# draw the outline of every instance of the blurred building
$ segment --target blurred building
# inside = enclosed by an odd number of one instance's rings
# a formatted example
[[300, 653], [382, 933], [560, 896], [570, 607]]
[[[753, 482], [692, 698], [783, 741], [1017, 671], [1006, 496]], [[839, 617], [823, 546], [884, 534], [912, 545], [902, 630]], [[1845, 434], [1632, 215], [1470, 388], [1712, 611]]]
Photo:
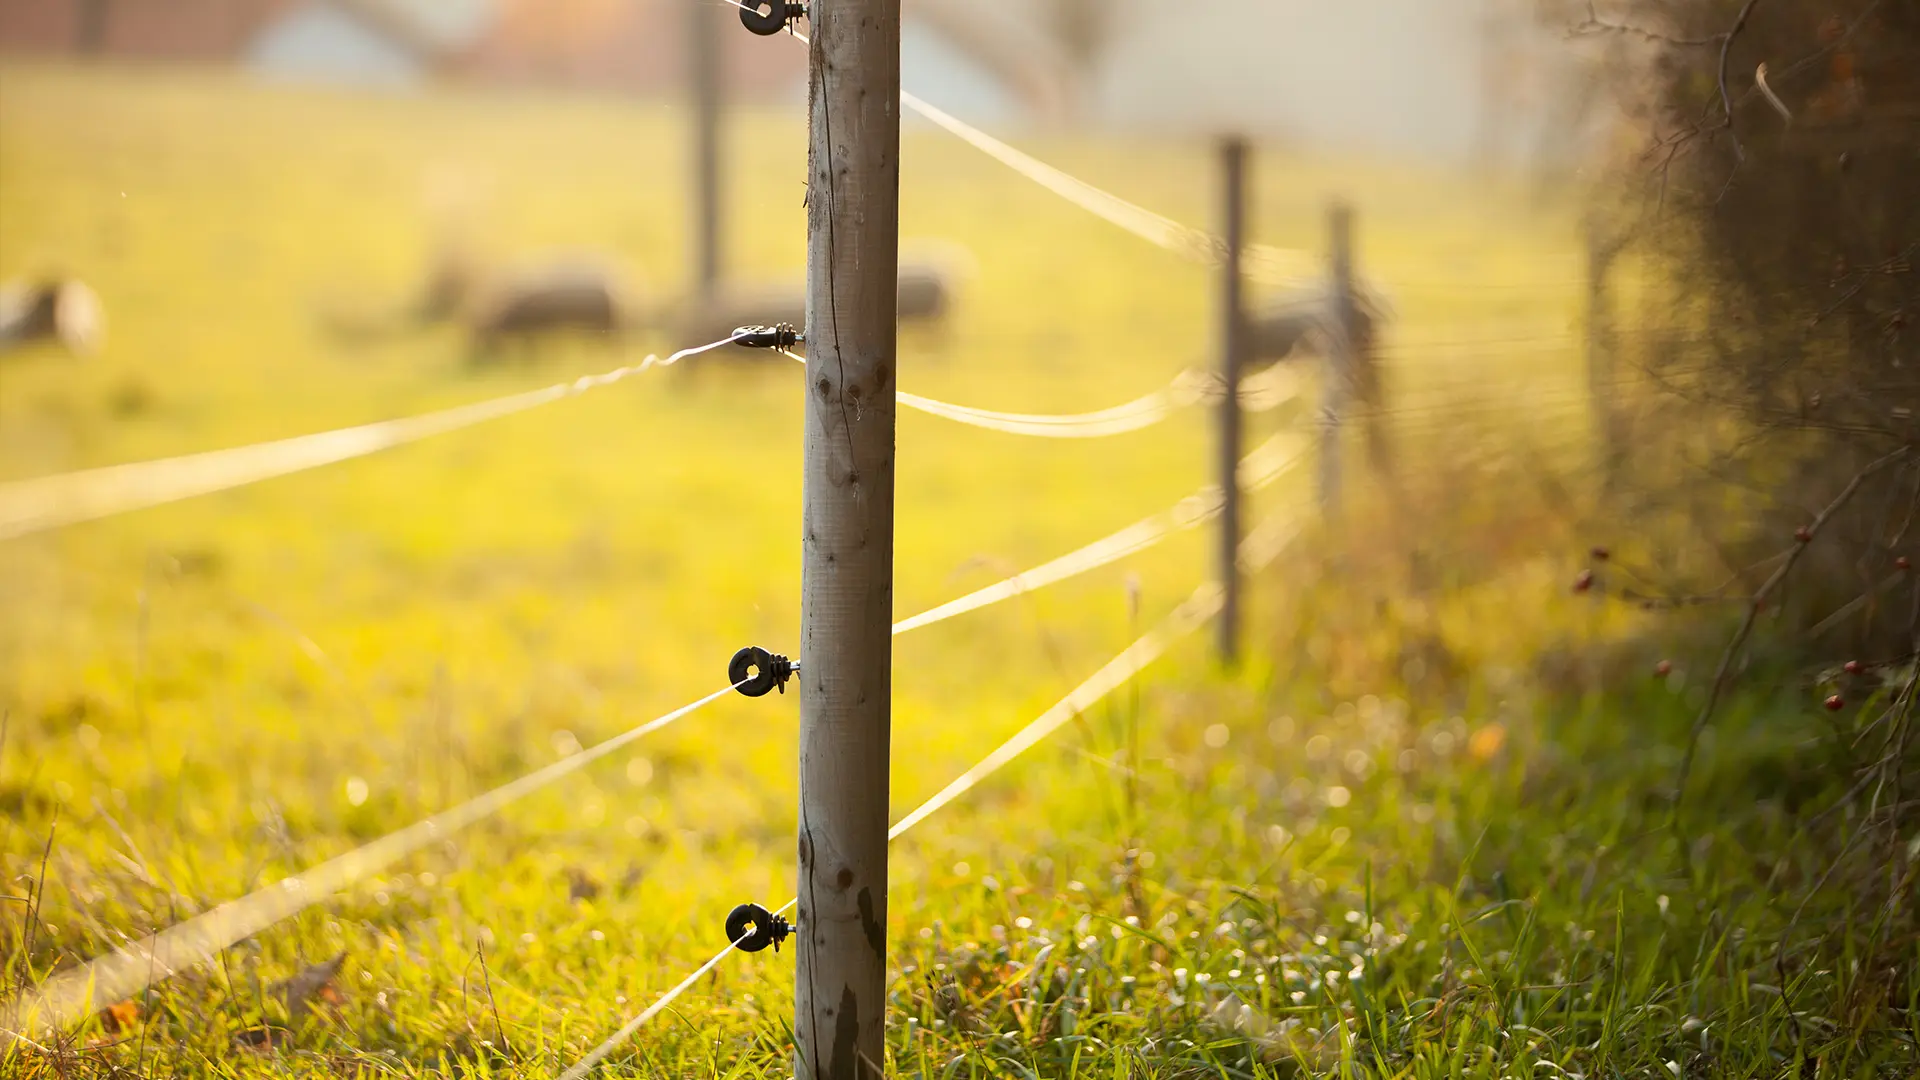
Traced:
[[[906, 0], [903, 66], [908, 87], [963, 116], [1001, 125], [1073, 122], [1116, 128], [1190, 132], [1231, 129], [1298, 142], [1455, 157], [1526, 144], [1531, 131], [1569, 132], [1567, 97], [1580, 92], [1551, 59], [1556, 37], [1517, 23], [1513, 0], [1180, 0]], [[685, 83], [689, 19], [722, 19], [727, 83], [735, 100], [792, 106], [804, 102], [806, 49], [746, 34], [722, 0], [7, 0], [0, 4], [0, 52], [239, 64], [267, 76], [390, 85], [449, 79], [648, 95], [677, 94]]]
[[[0, 4], [0, 55], [67, 56], [120, 61], [237, 64], [267, 76], [357, 84], [404, 84], [436, 78], [646, 94], [676, 92], [684, 82], [685, 26], [690, 17], [727, 18], [717, 0], [7, 0]], [[723, 36], [734, 95], [756, 100], [789, 96], [793, 84], [804, 85], [806, 50], [755, 39], [732, 23], [736, 32]]]
[[440, 2], [403, 4], [362, 0], [309, 1], [280, 6], [262, 21], [243, 46], [241, 60], [251, 70], [273, 77], [397, 85], [416, 83], [447, 69], [468, 52], [488, 30], [493, 18], [490, 0], [444, 0]]
[[99, 55], [147, 61], [218, 61], [234, 58], [264, 23], [292, 4], [289, 0], [8, 0], [0, 5], [0, 51], [16, 55]]

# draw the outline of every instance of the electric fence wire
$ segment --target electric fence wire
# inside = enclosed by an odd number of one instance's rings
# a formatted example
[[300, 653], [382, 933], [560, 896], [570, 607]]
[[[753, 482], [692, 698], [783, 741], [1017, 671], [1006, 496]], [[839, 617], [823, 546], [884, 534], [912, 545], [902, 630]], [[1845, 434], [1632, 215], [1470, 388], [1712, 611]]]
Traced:
[[[1076, 206], [1160, 248], [1207, 266], [1224, 262], [1225, 242], [1207, 231], [1184, 224], [1125, 199], [1020, 150], [904, 89], [900, 93], [901, 105], [1022, 176]], [[1320, 260], [1309, 252], [1253, 243], [1242, 250], [1242, 271], [1255, 282], [1296, 289], [1320, 287], [1325, 272]], [[1562, 284], [1546, 281], [1472, 283], [1472, 288], [1491, 291], [1575, 290], [1585, 284], [1569, 277]], [[1467, 284], [1451, 277], [1406, 283], [1411, 287], [1429, 292], [1461, 290]], [[1387, 291], [1376, 281], [1357, 281], [1364, 291], [1383, 298]], [[802, 44], [811, 43], [808, 35], [792, 28], [787, 34]], [[745, 10], [757, 10], [739, 0], [720, 0], [724, 4]]]
[[347, 852], [317, 866], [136, 941], [49, 980], [36, 989], [0, 1006], [13, 1038], [56, 1032], [94, 1013], [102, 1002], [120, 1002], [186, 969], [214, 958], [223, 950], [335, 894], [433, 842], [443, 840], [532, 793], [734, 692], [744, 679], [486, 793]]
[[[995, 583], [900, 622], [892, 628], [895, 635], [933, 624], [1053, 584], [1156, 546], [1175, 532], [1192, 529], [1218, 517], [1225, 501], [1218, 486], [1208, 486], [1182, 500], [1168, 511], [1142, 520], [1054, 560]], [[1277, 434], [1240, 462], [1237, 479], [1243, 491], [1251, 492], [1263, 489], [1300, 463], [1310, 443], [1306, 436]]]
[[[1040, 160], [902, 89], [899, 96], [902, 105], [1064, 200], [1152, 244], [1196, 262], [1217, 266], [1224, 258], [1224, 244], [1218, 237], [1142, 207]], [[1308, 252], [1252, 244], [1243, 254], [1243, 268], [1249, 277], [1267, 284], [1296, 286], [1319, 281], [1320, 262]], [[804, 44], [811, 43], [808, 35], [792, 29], [790, 36]], [[723, 2], [746, 10], [755, 10], [737, 0]]]
[[[91, 1014], [100, 1001], [122, 1001], [157, 982], [216, 956], [221, 950], [329, 897], [435, 841], [442, 840], [598, 760], [719, 700], [742, 684], [736, 683], [477, 797], [341, 855], [325, 863], [141, 939], [50, 980], [35, 991], [0, 1006], [13, 1039], [58, 1030]], [[1203, 489], [1159, 518], [1150, 518], [1052, 561], [895, 624], [895, 636], [932, 625], [1091, 570], [1157, 544], [1177, 529], [1193, 527], [1219, 513], [1220, 493]], [[1271, 484], [1301, 459], [1300, 441], [1276, 434], [1240, 462], [1240, 482], [1252, 489]]]
[[[910, 408], [959, 423], [1007, 434], [1046, 438], [1077, 439], [1106, 437], [1141, 430], [1166, 420], [1176, 409], [1220, 400], [1222, 381], [1218, 375], [1189, 369], [1176, 376], [1168, 386], [1121, 405], [1102, 410], [1076, 414], [1030, 414], [1003, 412], [959, 405], [896, 389], [896, 402]], [[1243, 380], [1238, 396], [1244, 410], [1252, 412], [1269, 411], [1293, 399], [1299, 392], [1299, 375], [1295, 370], [1277, 365]], [[781, 354], [804, 365], [807, 357], [788, 349], [778, 349]]]
[[521, 412], [600, 388], [729, 344], [735, 335], [661, 357], [651, 354], [638, 363], [541, 388], [423, 414], [237, 447], [66, 473], [0, 484], [0, 541], [238, 487], [360, 457]]
[[[1082, 209], [1154, 245], [1196, 262], [1216, 266], [1224, 260], [1224, 242], [1206, 231], [1188, 226], [1128, 201], [1031, 156], [944, 111], [909, 92], [901, 90], [901, 104], [1028, 179]], [[1322, 273], [1318, 259], [1306, 252], [1255, 244], [1243, 251], [1242, 269], [1250, 279], [1270, 285], [1295, 286], [1317, 282]]]
[[[1192, 633], [1219, 613], [1225, 594], [1217, 582], [1205, 582], [1170, 615], [1040, 715], [891, 826], [887, 840], [893, 841], [958, 799], [1139, 674], [1171, 646]], [[561, 1074], [560, 1080], [579, 1080], [737, 949], [731, 942], [723, 948]], [[1271, 563], [1298, 531], [1286, 518], [1271, 519], [1241, 544], [1242, 568], [1256, 572]], [[781, 915], [798, 904], [797, 897], [778, 909]]]
[[[53, 475], [0, 484], [0, 541], [234, 488], [359, 457], [520, 412], [612, 383], [732, 343], [734, 334], [726, 339], [552, 386], [411, 417], [206, 452]], [[1090, 438], [1133, 432], [1163, 421], [1177, 408], [1218, 399], [1219, 377], [1190, 370], [1176, 377], [1168, 387], [1113, 408], [1077, 415], [1017, 414], [957, 405], [901, 392], [898, 399], [907, 406], [963, 423], [1009, 433], [1056, 438]], [[1243, 381], [1240, 400], [1251, 412], [1277, 408], [1295, 394], [1294, 373], [1276, 368]]]
[[[1221, 600], [1218, 586], [1205, 586], [1188, 603], [1030, 724], [889, 829], [888, 841], [895, 839], [955, 799], [1122, 684], [1161, 654], [1173, 638], [1181, 637], [1218, 611]], [[662, 994], [561, 1074], [560, 1080], [581, 1080], [596, 1066], [737, 949], [731, 942]], [[798, 904], [796, 896], [774, 912], [782, 916]], [[1205, 593], [1205, 604], [1196, 604]]]

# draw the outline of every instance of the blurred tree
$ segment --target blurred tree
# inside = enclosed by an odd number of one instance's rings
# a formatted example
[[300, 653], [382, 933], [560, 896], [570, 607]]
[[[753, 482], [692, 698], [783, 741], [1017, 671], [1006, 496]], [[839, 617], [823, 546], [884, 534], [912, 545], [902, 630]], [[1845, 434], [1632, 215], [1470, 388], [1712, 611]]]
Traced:
[[[1809, 839], [1834, 847], [1826, 882], [1882, 912], [1866, 942], [1844, 921], [1798, 927], [1792, 960], [1780, 949], [1782, 986], [1840, 956], [1886, 980], [1858, 1000], [1906, 1001], [1911, 989], [1910, 943], [1920, 938], [1920, 907], [1914, 904], [1920, 776], [1920, 582], [1911, 571], [1920, 543], [1920, 311], [1920, 171], [1920, 0], [1616, 0], [1570, 25], [1635, 49], [1616, 81], [1654, 93], [1638, 154], [1616, 163], [1604, 201], [1636, 235], [1649, 303], [1628, 347], [1658, 392], [1642, 397], [1652, 412], [1638, 425], [1608, 527], [1642, 537], [1667, 567], [1670, 590], [1739, 602], [1738, 624], [1694, 729], [1696, 744], [1727, 681], [1764, 676], [1749, 636], [1764, 611], [1772, 654], [1796, 665], [1780, 704], [1814, 713], [1821, 693], [1848, 690], [1825, 699], [1839, 719], [1809, 723], [1810, 746], [1824, 739], [1834, 787], [1804, 826]], [[1832, 674], [1809, 677], [1800, 663], [1825, 665]]]
[[[1863, 464], [1914, 443], [1920, 406], [1920, 336], [1908, 329], [1920, 306], [1912, 260], [1920, 251], [1920, 208], [1914, 163], [1920, 151], [1920, 2], [1913, 0], [1695, 0], [1685, 5], [1630, 0], [1600, 21], [1615, 39], [1638, 41], [1653, 57], [1658, 106], [1637, 161], [1621, 174], [1628, 190], [1641, 194], [1646, 248], [1666, 264], [1672, 334], [1687, 346], [1648, 363], [1704, 372], [1686, 382], [1702, 403], [1740, 418], [1751, 434], [1736, 463], [1764, 475], [1749, 478], [1778, 507], [1749, 544], [1758, 553], [1851, 481]], [[1796, 592], [1810, 624], [1849, 603], [1908, 543], [1907, 523], [1920, 507], [1920, 462], [1878, 476], [1808, 559]], [[1920, 604], [1866, 603], [1853, 623], [1857, 648], [1911, 652], [1920, 642]], [[1702, 526], [1737, 533], [1748, 524], [1722, 519]]]

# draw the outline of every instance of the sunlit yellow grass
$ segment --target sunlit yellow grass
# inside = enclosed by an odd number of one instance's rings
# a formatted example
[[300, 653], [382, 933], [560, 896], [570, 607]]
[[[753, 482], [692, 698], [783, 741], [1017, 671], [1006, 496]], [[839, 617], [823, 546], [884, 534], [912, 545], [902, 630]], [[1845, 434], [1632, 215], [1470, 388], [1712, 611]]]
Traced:
[[[339, 467], [6, 544], [0, 551], [0, 706], [11, 715], [0, 763], [7, 879], [31, 870], [58, 814], [42, 960], [86, 956], [635, 724], [723, 684], [726, 659], [745, 643], [792, 653], [798, 629], [800, 393], [790, 366], [699, 364]], [[617, 348], [562, 342], [533, 364], [475, 373], [450, 330], [350, 346], [321, 331], [326, 304], [404, 299], [423, 271], [434, 222], [422, 192], [451, 175], [482, 193], [468, 222], [488, 253], [511, 259], [558, 249], [602, 250], [633, 270], [657, 313], [682, 291], [689, 204], [682, 118], [665, 105], [444, 93], [393, 97], [265, 88], [216, 74], [67, 70], [0, 66], [0, 277], [58, 265], [96, 284], [111, 320], [105, 355], [77, 363], [46, 349], [0, 358], [0, 478], [10, 479], [322, 430], [532, 387], [686, 344], [652, 332]], [[794, 699], [730, 700], [416, 863], [444, 885], [405, 892], [441, 936], [393, 930], [378, 948], [420, 951], [415, 990], [456, 983], [480, 926], [492, 933], [516, 1012], [557, 1039], [592, 1039], [617, 1024], [614, 992], [636, 1003], [712, 950], [722, 911], [739, 899], [784, 900], [792, 877]], [[963, 242], [980, 264], [948, 326], [903, 337], [900, 383], [913, 391], [992, 409], [1079, 411], [1125, 401], [1210, 358], [1213, 311], [1210, 275], [1087, 216], [934, 131], [904, 137], [903, 235]], [[1318, 250], [1330, 196], [1358, 207], [1361, 265], [1394, 290], [1389, 349], [1408, 413], [1462, 379], [1519, 394], [1576, 388], [1580, 258], [1567, 222], [1505, 185], [1370, 163], [1330, 163], [1274, 152], [1257, 161], [1254, 231], [1265, 242]], [[904, 617], [1167, 507], [1210, 478], [1211, 427], [1196, 413], [1138, 435], [1087, 443], [1020, 440], [901, 414], [896, 593]], [[1124, 580], [1137, 576], [1150, 621], [1209, 573], [1207, 538], [1195, 533], [1118, 567], [901, 639], [895, 657], [894, 804], [909, 807], [1077, 682], [1134, 636]], [[803, 129], [797, 115], [747, 113], [728, 132], [729, 263], [743, 277], [793, 278], [804, 257]], [[1211, 154], [1204, 141], [1147, 144], [1058, 137], [1033, 144], [1048, 160], [1185, 222], [1211, 224]], [[302, 915], [300, 933], [261, 938], [269, 973], [325, 947], [373, 947], [337, 913], [378, 908], [395, 887]], [[567, 901], [570, 867], [608, 885], [588, 917]], [[944, 828], [1023, 832], [1033, 824], [961, 811]], [[1261, 499], [1263, 509], [1301, 500], [1307, 470]], [[1450, 453], [1443, 413], [1421, 452]], [[1256, 433], [1311, 417], [1296, 411], [1256, 421]]]

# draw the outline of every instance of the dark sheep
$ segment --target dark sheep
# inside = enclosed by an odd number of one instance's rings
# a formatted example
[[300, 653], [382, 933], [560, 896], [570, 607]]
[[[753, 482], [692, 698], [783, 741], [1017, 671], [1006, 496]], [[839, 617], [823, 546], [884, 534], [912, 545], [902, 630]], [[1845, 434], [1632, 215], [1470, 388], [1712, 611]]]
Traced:
[[627, 300], [615, 275], [606, 268], [586, 263], [562, 263], [510, 275], [482, 286], [464, 308], [464, 316], [477, 358], [493, 357], [507, 342], [522, 342], [556, 331], [573, 331], [608, 337], [620, 335], [628, 324]]

